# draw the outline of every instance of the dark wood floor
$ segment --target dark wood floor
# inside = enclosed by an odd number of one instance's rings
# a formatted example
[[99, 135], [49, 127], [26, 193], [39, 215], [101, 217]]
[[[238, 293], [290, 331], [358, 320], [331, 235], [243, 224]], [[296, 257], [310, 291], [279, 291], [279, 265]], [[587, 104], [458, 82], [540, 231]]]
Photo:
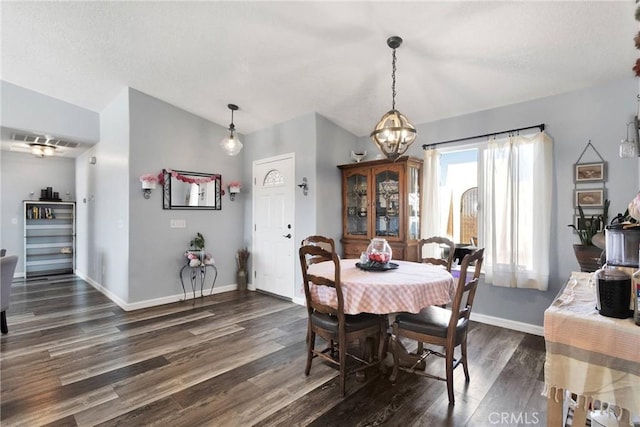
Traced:
[[[546, 425], [546, 405], [541, 393], [543, 388], [544, 338], [474, 322], [469, 333], [471, 383], [465, 384], [461, 368], [455, 371], [456, 406], [449, 408], [445, 383], [401, 373], [395, 386], [385, 376], [371, 371], [364, 382], [348, 377], [346, 398], [339, 398], [337, 371], [315, 360], [309, 377], [304, 376], [306, 316], [305, 307], [258, 293], [227, 292], [199, 299], [130, 312], [124, 311], [81, 279], [70, 276], [14, 283], [11, 307], [8, 313], [9, 334], [2, 336], [0, 352], [1, 384], [0, 425], [5, 426], [109, 426], [113, 425], [212, 426], [305, 426], [487, 426]], [[440, 360], [432, 361], [427, 369], [444, 370]]]

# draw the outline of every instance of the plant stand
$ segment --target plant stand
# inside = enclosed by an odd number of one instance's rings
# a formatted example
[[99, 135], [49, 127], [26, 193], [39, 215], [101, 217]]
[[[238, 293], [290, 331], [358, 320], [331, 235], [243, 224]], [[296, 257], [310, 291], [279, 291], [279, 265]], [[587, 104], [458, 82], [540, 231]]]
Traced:
[[193, 267], [187, 264], [180, 269], [179, 276], [183, 290], [184, 301], [186, 299], [186, 290], [183, 277], [183, 273], [186, 269], [189, 273], [189, 277], [193, 293], [193, 298], [195, 303], [197, 283], [199, 281], [201, 293], [201, 297], [204, 297], [203, 290], [206, 278], [206, 272], [207, 268], [213, 268], [213, 277], [210, 294], [211, 296], [217, 277], [217, 269], [215, 265], [211, 264], [203, 264]]

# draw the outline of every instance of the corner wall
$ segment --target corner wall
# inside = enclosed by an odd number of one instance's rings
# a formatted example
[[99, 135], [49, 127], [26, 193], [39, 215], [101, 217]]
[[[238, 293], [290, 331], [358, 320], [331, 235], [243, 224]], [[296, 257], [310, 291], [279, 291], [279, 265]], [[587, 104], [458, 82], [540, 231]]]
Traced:
[[[636, 113], [638, 82], [632, 77], [581, 90], [470, 114], [416, 126], [419, 138], [407, 154], [423, 158], [422, 144], [466, 137], [544, 123], [548, 134], [553, 138], [555, 170], [553, 181], [552, 241], [550, 255], [551, 265], [549, 289], [545, 292], [530, 290], [502, 288], [481, 284], [474, 305], [474, 313], [542, 326], [544, 312], [569, 277], [571, 272], [579, 269], [572, 246], [580, 241], [567, 224], [573, 223], [573, 166], [590, 139], [607, 164], [606, 198], [611, 199], [610, 218], [625, 210], [628, 203], [638, 191], [639, 162], [635, 159], [622, 159], [618, 157], [618, 145], [626, 135], [626, 125]], [[373, 143], [368, 143], [364, 137], [358, 141], [373, 152]], [[583, 161], [591, 161], [593, 157], [584, 157]]]

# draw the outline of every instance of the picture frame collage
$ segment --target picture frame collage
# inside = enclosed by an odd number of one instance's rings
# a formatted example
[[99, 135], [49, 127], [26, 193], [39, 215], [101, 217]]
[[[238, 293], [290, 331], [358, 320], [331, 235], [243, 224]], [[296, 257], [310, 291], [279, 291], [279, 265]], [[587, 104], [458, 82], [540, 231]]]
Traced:
[[[606, 190], [605, 186], [607, 166], [605, 160], [600, 161], [585, 163], [575, 163], [573, 171], [574, 179], [574, 192], [573, 196], [574, 218], [573, 223], [578, 230], [583, 230], [591, 227], [592, 216], [601, 214], [605, 204], [606, 196]], [[582, 220], [579, 214], [578, 205], [582, 208], [586, 218]], [[606, 224], [598, 223], [598, 230], [603, 230]]]

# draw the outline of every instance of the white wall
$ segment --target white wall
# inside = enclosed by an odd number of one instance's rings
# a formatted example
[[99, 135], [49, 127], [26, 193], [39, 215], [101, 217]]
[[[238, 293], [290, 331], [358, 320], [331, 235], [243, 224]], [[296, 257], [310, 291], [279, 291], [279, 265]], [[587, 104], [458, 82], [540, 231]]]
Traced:
[[[235, 284], [236, 265], [235, 260], [236, 251], [247, 245], [243, 239], [243, 206], [247, 197], [242, 193], [232, 202], [227, 194], [222, 196], [222, 210], [162, 210], [162, 187], [153, 191], [150, 199], [143, 199], [139, 176], [149, 173], [158, 174], [165, 168], [194, 172], [222, 174], [223, 183], [241, 179], [245, 184], [244, 188], [250, 188], [249, 181], [243, 180], [242, 154], [232, 157], [225, 154], [218, 144], [228, 132], [226, 128], [135, 90], [130, 89], [130, 124], [129, 176], [123, 184], [130, 194], [129, 225], [129, 302], [134, 304], [144, 301], [156, 301], [169, 296], [183, 295], [177, 273], [185, 263], [184, 253], [189, 247], [189, 242], [199, 231], [205, 237], [206, 251], [212, 254], [219, 269], [215, 289]], [[171, 219], [181, 219], [186, 221], [186, 228], [170, 228]], [[185, 273], [185, 285], [190, 289], [190, 283]]]
[[129, 90], [124, 90], [116, 98], [100, 115], [100, 129], [101, 141], [95, 147], [93, 154], [96, 158], [96, 164], [88, 166], [88, 179], [87, 194], [78, 194], [82, 201], [86, 200], [88, 215], [86, 219], [88, 230], [87, 235], [88, 269], [87, 276], [100, 286], [111, 296], [117, 299], [120, 303], [128, 301], [130, 292], [128, 280], [129, 258], [129, 125]]

